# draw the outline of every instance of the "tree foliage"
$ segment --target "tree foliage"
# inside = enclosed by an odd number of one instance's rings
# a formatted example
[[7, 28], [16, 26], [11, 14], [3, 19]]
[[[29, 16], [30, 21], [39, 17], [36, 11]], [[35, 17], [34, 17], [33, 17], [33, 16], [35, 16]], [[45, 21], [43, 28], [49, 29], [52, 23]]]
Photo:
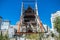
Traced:
[[2, 36], [4, 35], [0, 35], [0, 40], [9, 40], [8, 35]]
[[27, 34], [26, 37], [27, 39], [31, 39], [32, 40], [33, 39], [38, 40], [42, 40], [43, 34], [44, 33], [38, 33], [36, 34]]
[[56, 31], [60, 33], [60, 16], [59, 16], [55, 18], [54, 23], [54, 27], [58, 30]]
[[28, 34], [26, 37], [26, 38], [31, 39], [38, 39], [39, 38], [39, 34]]

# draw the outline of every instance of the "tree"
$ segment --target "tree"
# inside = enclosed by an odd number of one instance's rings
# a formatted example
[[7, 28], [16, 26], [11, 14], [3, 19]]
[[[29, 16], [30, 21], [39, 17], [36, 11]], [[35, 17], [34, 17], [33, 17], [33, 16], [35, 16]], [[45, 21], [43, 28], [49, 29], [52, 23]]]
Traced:
[[56, 19], [54, 21], [54, 27], [58, 30], [56, 31], [60, 33], [60, 16], [56, 17]]
[[60, 37], [60, 16], [59, 16], [55, 18], [54, 23], [54, 28], [58, 30], [57, 31], [59, 34], [59, 39]]
[[26, 38], [31, 39], [33, 39], [38, 40], [39, 36], [39, 34], [28, 34], [27, 33]]
[[32, 33], [31, 34], [27, 34], [25, 37], [28, 39], [34, 40], [32, 39], [37, 40], [42, 40], [44, 34], [42, 33], [36, 33], [38, 34], [34, 33], [36, 34]]
[[0, 39], [1, 40], [9, 40], [7, 33], [4, 37], [2, 33], [1, 32]]

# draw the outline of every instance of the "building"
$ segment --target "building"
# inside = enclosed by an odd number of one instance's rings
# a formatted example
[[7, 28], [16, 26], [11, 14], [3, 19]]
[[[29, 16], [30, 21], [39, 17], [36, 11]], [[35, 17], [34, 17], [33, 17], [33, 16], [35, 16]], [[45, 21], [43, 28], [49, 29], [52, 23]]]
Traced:
[[1, 27], [2, 35], [4, 36], [8, 34], [8, 28], [10, 25], [10, 21], [6, 20], [2, 21]]
[[51, 29], [54, 33], [54, 24], [53, 23], [56, 17], [60, 16], [60, 11], [56, 11], [58, 12], [51, 14], [51, 21], [52, 29]]
[[10, 25], [9, 30], [8, 28], [8, 32], [9, 38], [13, 38], [14, 36], [13, 37], [14, 33], [14, 26], [16, 25]]
[[[36, 33], [40, 32], [44, 32], [43, 24], [42, 23], [40, 19], [39, 21], [39, 17], [37, 11], [37, 3], [35, 3], [35, 8], [33, 9], [29, 3], [29, 7], [28, 5], [27, 9], [23, 10], [23, 12], [21, 16], [20, 23], [18, 25], [18, 32], [23, 33], [21, 32], [27, 33], [25, 32], [29, 33], [33, 33], [36, 32]], [[22, 7], [24, 7], [23, 2], [22, 4], [23, 6]], [[23, 9], [25, 8], [21, 8]], [[21, 24], [21, 25], [20, 26], [20, 24]]]
[[4, 20], [3, 23], [2, 21], [1, 30], [5, 30], [4, 29], [8, 30], [8, 28], [10, 25], [10, 21], [9, 20]]
[[2, 18], [0, 15], [0, 30], [1, 30]]
[[1, 33], [1, 27], [2, 21], [2, 17], [0, 15], [0, 35]]
[[58, 38], [59, 34], [55, 28], [54, 27], [54, 21], [56, 17], [60, 16], [60, 11], [56, 11], [58, 12], [51, 14], [51, 21], [52, 29], [51, 30], [55, 35], [56, 36], [57, 36]]

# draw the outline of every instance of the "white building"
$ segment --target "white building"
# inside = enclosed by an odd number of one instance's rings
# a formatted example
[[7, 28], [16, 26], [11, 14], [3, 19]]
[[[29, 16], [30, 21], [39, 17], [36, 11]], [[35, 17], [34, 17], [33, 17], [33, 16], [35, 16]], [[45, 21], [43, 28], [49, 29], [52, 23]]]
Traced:
[[4, 36], [8, 34], [8, 28], [10, 25], [10, 21], [6, 20], [2, 21], [1, 27], [2, 35]]
[[16, 25], [10, 25], [9, 29], [8, 27], [8, 32], [9, 38], [13, 38], [14, 34], [14, 26]]
[[52, 33], [57, 33], [55, 32], [56, 30], [54, 28], [54, 24], [53, 23], [56, 17], [60, 16], [60, 11], [56, 11], [58, 12], [51, 14], [51, 21], [52, 29], [50, 29], [54, 32]]
[[2, 30], [6, 29], [7, 30], [10, 25], [10, 21], [6, 20], [2, 22], [1, 29]]

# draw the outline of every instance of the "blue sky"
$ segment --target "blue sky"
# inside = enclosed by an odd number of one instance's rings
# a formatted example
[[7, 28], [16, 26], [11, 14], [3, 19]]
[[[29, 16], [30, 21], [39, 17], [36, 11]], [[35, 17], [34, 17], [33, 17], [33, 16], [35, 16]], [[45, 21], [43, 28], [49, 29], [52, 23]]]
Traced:
[[[0, 16], [4, 17], [3, 18], [3, 19], [8, 20], [12, 21], [11, 22], [11, 24], [16, 24], [16, 22], [20, 20], [21, 8], [21, 4], [22, 0], [0, 0]], [[51, 14], [55, 12], [60, 10], [60, 0], [39, 0], [37, 1], [38, 3], [38, 10], [39, 16], [43, 24], [46, 24], [51, 27], [51, 21], [50, 20]]]

